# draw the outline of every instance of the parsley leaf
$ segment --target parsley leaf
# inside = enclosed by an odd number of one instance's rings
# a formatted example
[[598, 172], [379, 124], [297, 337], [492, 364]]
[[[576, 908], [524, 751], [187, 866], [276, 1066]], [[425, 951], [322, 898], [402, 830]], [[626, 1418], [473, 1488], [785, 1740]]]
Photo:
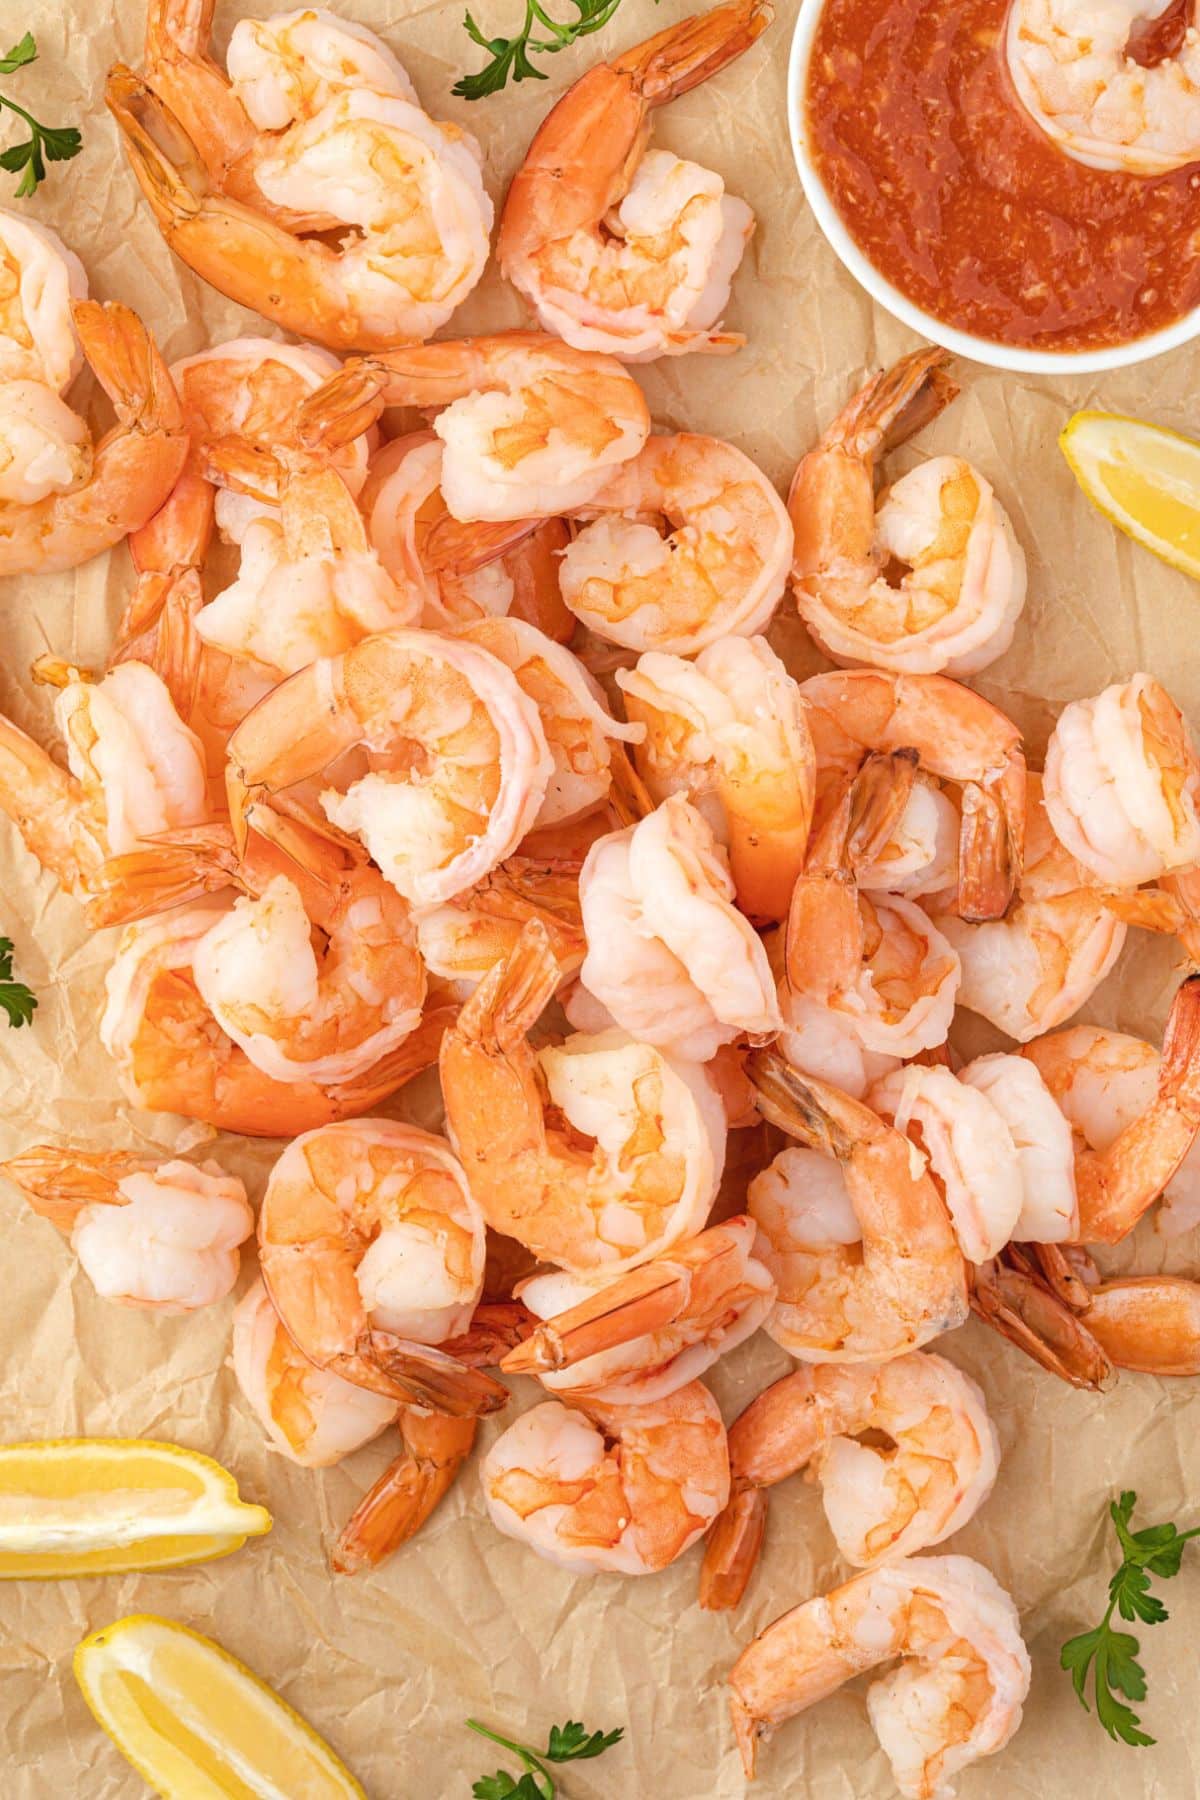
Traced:
[[1170, 1616], [1161, 1601], [1150, 1592], [1150, 1575], [1166, 1579], [1179, 1573], [1186, 1541], [1200, 1534], [1200, 1528], [1181, 1533], [1172, 1522], [1133, 1532], [1129, 1529], [1137, 1494], [1128, 1489], [1108, 1508], [1124, 1558], [1109, 1582], [1109, 1603], [1099, 1626], [1064, 1642], [1060, 1654], [1060, 1666], [1071, 1674], [1076, 1696], [1088, 1711], [1087, 1678], [1092, 1674], [1097, 1718], [1112, 1739], [1137, 1747], [1152, 1745], [1156, 1740], [1143, 1731], [1137, 1714], [1115, 1695], [1139, 1703], [1146, 1698], [1146, 1675], [1137, 1658], [1139, 1642], [1133, 1635], [1112, 1628], [1114, 1610], [1124, 1619], [1154, 1625]]
[[477, 1779], [472, 1790], [475, 1800], [555, 1800], [556, 1784], [544, 1762], [560, 1763], [594, 1758], [621, 1740], [624, 1734], [622, 1727], [609, 1732], [596, 1731], [589, 1733], [581, 1722], [568, 1720], [563, 1726], [551, 1726], [545, 1751], [536, 1751], [530, 1746], [505, 1738], [474, 1719], [467, 1719], [466, 1726], [511, 1752], [520, 1760], [526, 1772], [517, 1780], [503, 1770]]
[[[454, 85], [453, 94], [469, 100], [476, 100], [504, 89], [510, 75], [515, 83], [529, 79], [544, 80], [548, 75], [532, 63], [531, 56], [556, 53], [603, 27], [617, 10], [621, 0], [569, 0], [578, 17], [563, 22], [557, 21], [544, 10], [539, 0], [526, 0], [524, 23], [514, 37], [486, 37], [470, 13], [465, 14], [464, 27], [472, 42], [487, 51], [492, 60], [480, 71], [463, 77]], [[533, 36], [535, 25], [551, 35], [545, 38]]]
[[[71, 127], [52, 127], [43, 125], [8, 96], [0, 94], [0, 110], [7, 110], [23, 120], [29, 131], [29, 136], [0, 152], [0, 169], [22, 176], [16, 191], [16, 198], [26, 198], [33, 194], [46, 175], [46, 164], [69, 160], [79, 153], [82, 142], [80, 131]], [[35, 61], [37, 56], [36, 41], [28, 31], [0, 60], [0, 73], [10, 73]]]
[[17, 1028], [30, 1023], [38, 1004], [37, 998], [27, 986], [13, 978], [13, 959], [14, 947], [11, 940], [0, 936], [0, 1008], [6, 1013], [10, 1026]]

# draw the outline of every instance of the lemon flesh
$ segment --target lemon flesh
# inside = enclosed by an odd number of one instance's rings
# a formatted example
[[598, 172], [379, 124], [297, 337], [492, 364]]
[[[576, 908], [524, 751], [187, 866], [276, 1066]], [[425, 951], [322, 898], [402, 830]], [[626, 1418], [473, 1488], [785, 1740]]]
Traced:
[[1112, 523], [1169, 564], [1193, 576], [1200, 577], [1200, 443], [1172, 431], [1118, 415], [1087, 410], [1073, 415], [1059, 438], [1060, 447], [1085, 494]]
[[225, 1556], [271, 1528], [271, 1516], [264, 1508], [241, 1501], [233, 1476], [211, 1459], [172, 1444], [124, 1439], [64, 1439], [0, 1446], [0, 1579], [62, 1578], [174, 1567]]
[[92, 1634], [76, 1648], [74, 1672], [90, 1709], [121, 1752], [165, 1800], [365, 1800], [363, 1789], [310, 1725], [250, 1670], [212, 1641], [172, 1621], [151, 1615], [130, 1615]]

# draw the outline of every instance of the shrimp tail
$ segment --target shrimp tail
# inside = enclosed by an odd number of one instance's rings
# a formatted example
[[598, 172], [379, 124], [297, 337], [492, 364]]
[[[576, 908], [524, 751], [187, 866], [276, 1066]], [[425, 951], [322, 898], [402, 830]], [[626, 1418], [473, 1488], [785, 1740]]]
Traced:
[[1184, 1277], [1164, 1276], [1127, 1277], [1103, 1283], [1093, 1292], [1088, 1326], [1116, 1366], [1163, 1376], [1193, 1376], [1200, 1372], [1200, 1284]]
[[502, 1410], [511, 1398], [506, 1386], [479, 1370], [468, 1368], [442, 1350], [376, 1331], [366, 1333], [354, 1351], [339, 1353], [327, 1365], [346, 1380], [398, 1399], [405, 1405], [416, 1406], [459, 1419], [473, 1418]]
[[116, 1186], [123, 1177], [153, 1165], [127, 1152], [65, 1151], [56, 1145], [36, 1145], [0, 1165], [0, 1173], [23, 1190], [32, 1210], [55, 1225], [65, 1235], [69, 1235], [81, 1211], [89, 1205], [121, 1203]]
[[1077, 1387], [1101, 1392], [1111, 1387], [1115, 1378], [1111, 1359], [1086, 1324], [1043, 1283], [1028, 1270], [997, 1261], [974, 1268], [971, 1274], [970, 1306], [977, 1316], [1049, 1372]]
[[778, 1052], [768, 1049], [756, 1049], [746, 1057], [744, 1071], [756, 1091], [758, 1107], [764, 1118], [804, 1144], [841, 1162], [848, 1161], [853, 1151], [853, 1142], [849, 1130], [827, 1103], [837, 1096], [837, 1091], [818, 1081], [808, 1079], [792, 1068]]
[[1020, 879], [1022, 834], [1018, 835], [1000, 799], [975, 783], [965, 783], [962, 792], [962, 816], [959, 851], [959, 881], [956, 911], [965, 922], [982, 922], [1003, 916]]
[[728, 5], [682, 20], [617, 58], [611, 66], [617, 74], [632, 76], [637, 93], [649, 108], [665, 104], [704, 82], [743, 54], [769, 26], [775, 13], [770, 0], [741, 0], [736, 4]]
[[461, 1038], [481, 1044], [489, 1053], [507, 1055], [517, 1049], [557, 988], [562, 975], [545, 926], [539, 919], [528, 920], [508, 957], [496, 965], [481, 982], [459, 1015], [457, 1030]]
[[483, 1302], [476, 1307], [467, 1331], [454, 1339], [445, 1341], [441, 1347], [444, 1352], [470, 1367], [504, 1366], [503, 1357], [529, 1335], [536, 1322], [529, 1311], [520, 1301]]
[[951, 403], [960, 390], [943, 369], [950, 359], [946, 350], [926, 348], [909, 354], [891, 367], [880, 372], [855, 395], [827, 431], [823, 443], [848, 446], [872, 463], [917, 433]]
[[354, 441], [375, 424], [384, 410], [388, 373], [383, 365], [371, 358], [358, 358], [347, 361], [341, 369], [303, 402], [298, 413], [298, 434], [300, 442], [309, 449], [336, 448]]
[[329, 1560], [335, 1573], [351, 1574], [378, 1566], [417, 1533], [448, 1492], [473, 1444], [477, 1427], [476, 1418], [454, 1419], [405, 1411], [400, 1422], [405, 1449], [368, 1491], [339, 1535]]
[[920, 759], [917, 749], [902, 748], [892, 752], [873, 752], [866, 758], [851, 785], [845, 835], [845, 853], [850, 869], [856, 874], [874, 863], [890, 839], [907, 805], [914, 786]]
[[700, 1579], [699, 1603], [704, 1610], [729, 1611], [740, 1603], [760, 1553], [766, 1527], [768, 1500], [765, 1488], [752, 1484], [736, 1486], [729, 1502], [710, 1529], [707, 1537]]
[[538, 1325], [527, 1339], [505, 1357], [500, 1366], [508, 1373], [531, 1373], [568, 1368], [589, 1357], [665, 1328], [685, 1314], [692, 1290], [691, 1272], [667, 1258], [631, 1271], [575, 1307]]
[[144, 324], [132, 310], [119, 303], [78, 300], [72, 303], [73, 318], [86, 360], [113, 405], [121, 425], [131, 429], [149, 429], [181, 433], [184, 427], [183, 409], [168, 368]]
[[201, 670], [203, 644], [195, 627], [195, 619], [205, 603], [199, 573], [193, 567], [179, 567], [164, 575], [151, 572], [141, 576], [120, 626], [118, 647], [112, 656], [110, 667], [129, 660], [142, 661], [160, 676], [182, 721], [189, 722], [194, 711]]

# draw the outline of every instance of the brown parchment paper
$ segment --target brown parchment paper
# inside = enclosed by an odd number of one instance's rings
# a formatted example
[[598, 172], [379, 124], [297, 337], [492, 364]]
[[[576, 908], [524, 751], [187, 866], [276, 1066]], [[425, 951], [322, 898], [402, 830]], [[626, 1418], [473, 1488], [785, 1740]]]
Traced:
[[[60, 1237], [6, 1189], [0, 1196], [0, 1424], [7, 1439], [81, 1433], [163, 1436], [218, 1456], [276, 1519], [271, 1536], [212, 1566], [152, 1577], [0, 1586], [0, 1792], [9, 1800], [135, 1800], [146, 1788], [94, 1725], [70, 1674], [71, 1650], [86, 1632], [131, 1611], [157, 1611], [209, 1632], [266, 1677], [331, 1740], [375, 1800], [457, 1800], [500, 1759], [460, 1723], [470, 1713], [534, 1740], [566, 1715], [628, 1730], [622, 1747], [565, 1774], [572, 1800], [731, 1800], [745, 1791], [725, 1711], [724, 1675], [741, 1645], [780, 1611], [843, 1577], [814, 1488], [796, 1479], [774, 1494], [766, 1555], [737, 1616], [705, 1616], [696, 1603], [699, 1550], [656, 1578], [571, 1577], [494, 1532], [484, 1515], [474, 1460], [418, 1540], [379, 1573], [350, 1580], [327, 1573], [323, 1545], [392, 1454], [386, 1437], [331, 1472], [308, 1473], [269, 1453], [227, 1367], [232, 1300], [190, 1319], [159, 1319], [98, 1300]], [[1115, 1747], [1078, 1705], [1056, 1663], [1060, 1641], [1099, 1617], [1113, 1554], [1103, 1509], [1115, 1489], [1136, 1486], [1143, 1520], [1200, 1521], [1200, 1387], [1129, 1375], [1106, 1397], [1076, 1395], [972, 1323], [937, 1346], [983, 1383], [1004, 1450], [993, 1498], [947, 1548], [980, 1557], [1016, 1597], [1035, 1666], [1024, 1726], [1011, 1746], [961, 1779], [963, 1799], [1123, 1795], [1123, 1800], [1183, 1800], [1200, 1790], [1200, 1558], [1170, 1584], [1171, 1623], [1141, 1634], [1155, 1749]], [[1029, 602], [1011, 651], [980, 684], [1028, 730], [1035, 758], [1060, 704], [1142, 667], [1161, 677], [1200, 725], [1199, 589], [1114, 534], [1080, 496], [1054, 444], [1069, 411], [1091, 404], [1198, 431], [1200, 353], [1184, 350], [1140, 370], [1062, 383], [959, 367], [964, 395], [922, 440], [922, 451], [960, 450], [993, 480], [1029, 556]], [[640, 371], [657, 422], [733, 437], [784, 487], [798, 456], [869, 366], [893, 361], [912, 341], [842, 273], [803, 205], [788, 146], [783, 102], [795, 0], [779, 0], [775, 25], [744, 61], [658, 116], [658, 141], [718, 169], [755, 209], [759, 228], [735, 286], [729, 319], [750, 341], [735, 360], [684, 358]], [[12, 83], [38, 117], [83, 127], [84, 152], [23, 204], [83, 257], [95, 296], [134, 304], [172, 358], [265, 325], [210, 290], [167, 252], [126, 168], [100, 97], [110, 61], [140, 62], [143, 0], [7, 0], [0, 8], [3, 43], [34, 29], [40, 60]], [[40, 1138], [172, 1151], [181, 1121], [134, 1111], [123, 1100], [95, 1035], [112, 936], [93, 936], [0, 820], [0, 921], [41, 1001], [33, 1030], [0, 1030], [0, 1155]], [[548, 64], [551, 76], [472, 105], [450, 98], [452, 82], [479, 58], [461, 30], [461, 1], [341, 0], [344, 13], [382, 32], [407, 65], [428, 108], [477, 132], [496, 200], [544, 110], [591, 59], [639, 40], [687, 10], [686, 0], [626, 0], [608, 30]], [[3, 584], [0, 708], [49, 743], [52, 699], [26, 673], [44, 649], [99, 667], [131, 578], [125, 550], [69, 574]], [[895, 1791], [866, 1719], [861, 1682], [785, 1728], [761, 1759], [760, 1796], [879, 1800]], [[1132, 948], [1083, 1016], [1156, 1035], [1174, 980], [1170, 948], [1144, 941]], [[762, 1335], [716, 1369], [711, 1382], [729, 1418], [788, 1363]], [[520, 304], [492, 273], [453, 322], [454, 332], [519, 324]], [[1194, 1269], [1200, 1245], [1163, 1244], [1145, 1224], [1108, 1266]], [[275, 1147], [221, 1139], [212, 1149], [259, 1192]], [[517, 0], [474, 0], [484, 29], [512, 30]], [[807, 653], [784, 604], [774, 635], [801, 666]], [[971, 1053], [999, 1041], [968, 1017], [961, 1035]], [[240, 10], [219, 7], [220, 47]], [[532, 1383], [515, 1384], [514, 1410], [536, 1398]], [[402, 1103], [429, 1112], [429, 1082]]]

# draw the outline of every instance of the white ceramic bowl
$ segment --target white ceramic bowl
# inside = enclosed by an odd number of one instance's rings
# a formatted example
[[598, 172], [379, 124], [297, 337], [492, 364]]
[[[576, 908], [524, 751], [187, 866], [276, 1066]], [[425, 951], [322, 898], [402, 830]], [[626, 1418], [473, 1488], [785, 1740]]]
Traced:
[[1200, 334], [1200, 306], [1160, 331], [1117, 346], [1071, 352], [1050, 352], [1005, 344], [961, 331], [920, 308], [885, 278], [855, 243], [817, 172], [809, 141], [804, 97], [812, 48], [825, 0], [801, 0], [789, 58], [787, 110], [791, 145], [805, 195], [822, 232], [844, 266], [882, 307], [922, 336], [965, 358], [1003, 370], [1048, 374], [1076, 374], [1098, 372], [1136, 364], [1174, 349]]

